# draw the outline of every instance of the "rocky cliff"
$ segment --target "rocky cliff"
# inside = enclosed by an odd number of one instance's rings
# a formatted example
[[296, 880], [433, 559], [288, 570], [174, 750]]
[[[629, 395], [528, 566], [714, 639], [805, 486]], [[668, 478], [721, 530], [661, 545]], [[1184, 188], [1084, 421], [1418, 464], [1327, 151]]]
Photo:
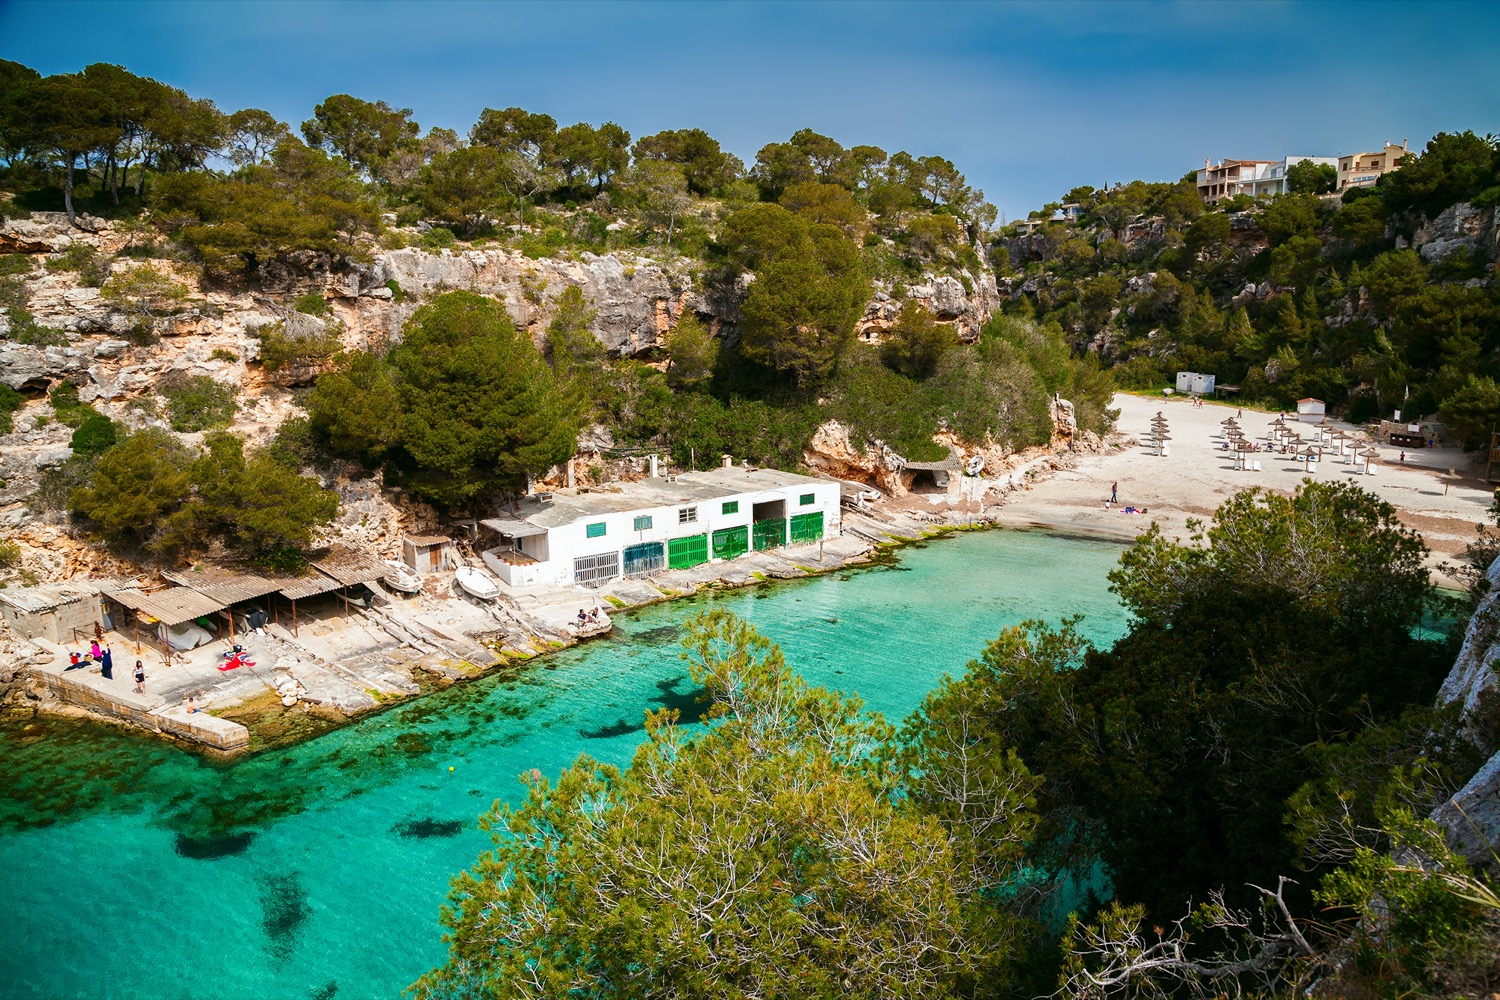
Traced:
[[[696, 262], [684, 258], [666, 262], [620, 254], [533, 259], [508, 249], [429, 250], [372, 250], [366, 258], [300, 251], [260, 264], [254, 285], [202, 281], [198, 270], [157, 246], [146, 253], [105, 220], [85, 219], [86, 231], [71, 228], [61, 214], [39, 213], [0, 225], [0, 254], [21, 254], [31, 268], [5, 281], [18, 282], [35, 326], [51, 332], [42, 343], [19, 343], [6, 312], [0, 310], [0, 381], [33, 400], [15, 415], [13, 432], [0, 437], [0, 529], [24, 546], [24, 567], [42, 577], [66, 576], [98, 569], [99, 554], [31, 515], [22, 504], [46, 470], [68, 462], [71, 428], [60, 423], [44, 397], [61, 381], [77, 385], [80, 399], [130, 429], [164, 425], [158, 390], [168, 375], [206, 376], [236, 387], [239, 410], [231, 429], [253, 442], [266, 440], [299, 408], [296, 394], [322, 370], [318, 363], [292, 365], [270, 372], [260, 363], [261, 332], [275, 324], [288, 337], [336, 336], [343, 347], [380, 350], [400, 338], [402, 327], [422, 302], [446, 290], [469, 290], [501, 298], [518, 326], [540, 341], [563, 289], [578, 285], [598, 315], [593, 330], [609, 353], [619, 356], [647, 353], [661, 345], [663, 336], [690, 309], [721, 335], [733, 335], [745, 282], [719, 290], [703, 281]], [[901, 291], [879, 284], [857, 328], [863, 339], [876, 342], [908, 299], [923, 304], [962, 339], [973, 339], [1001, 301], [992, 274], [931, 275]], [[96, 250], [115, 274], [147, 257], [152, 265], [189, 290], [177, 311], [148, 319], [101, 294], [102, 274], [86, 280], [61, 254]], [[342, 517], [340, 531], [361, 534], [361, 526], [380, 525], [374, 545], [391, 544], [401, 519], [370, 483], [335, 482], [358, 518]], [[326, 299], [328, 313], [323, 319], [293, 310], [295, 300], [312, 292]]]
[[[1500, 559], [1487, 570], [1491, 586], [1469, 623], [1460, 652], [1438, 695], [1439, 704], [1460, 705], [1465, 720], [1474, 728], [1494, 732], [1493, 714], [1500, 709], [1500, 672], [1496, 672], [1500, 654]], [[1431, 816], [1447, 831], [1450, 842], [1476, 866], [1497, 864], [1494, 852], [1500, 845], [1500, 747], [1491, 747], [1495, 755], [1449, 800], [1437, 808]]]

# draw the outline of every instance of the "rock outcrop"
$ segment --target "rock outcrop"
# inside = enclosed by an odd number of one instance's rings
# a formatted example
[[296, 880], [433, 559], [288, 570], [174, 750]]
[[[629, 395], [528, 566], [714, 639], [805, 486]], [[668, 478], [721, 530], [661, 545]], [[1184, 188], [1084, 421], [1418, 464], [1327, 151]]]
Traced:
[[[1500, 586], [1500, 558], [1486, 572], [1491, 585], [1470, 622], [1459, 654], [1437, 697], [1440, 705], [1460, 705], [1464, 719], [1476, 724], [1481, 712], [1495, 710], [1485, 703], [1500, 695], [1496, 663], [1500, 658]], [[1472, 863], [1481, 867], [1497, 863], [1493, 852], [1500, 843], [1500, 751], [1496, 753], [1458, 792], [1434, 811], [1431, 817], [1443, 827], [1451, 844]]]
[[[1467, 203], [1459, 203], [1449, 207], [1432, 220], [1425, 220], [1414, 233], [1410, 245], [1415, 246], [1426, 262], [1437, 262], [1463, 249], [1492, 260], [1500, 246], [1500, 207], [1488, 208], [1477, 208]], [[1405, 241], [1398, 239], [1397, 246], [1405, 245]]]

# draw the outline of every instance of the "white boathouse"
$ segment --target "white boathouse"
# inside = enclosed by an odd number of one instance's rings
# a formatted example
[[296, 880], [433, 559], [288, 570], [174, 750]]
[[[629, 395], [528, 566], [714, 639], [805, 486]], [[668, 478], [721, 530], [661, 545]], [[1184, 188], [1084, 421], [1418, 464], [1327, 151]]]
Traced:
[[511, 586], [570, 585], [598, 586], [620, 577], [634, 577], [739, 557], [748, 552], [814, 543], [840, 534], [840, 483], [774, 470], [727, 467], [618, 484], [612, 487], [563, 491], [522, 500], [517, 509], [479, 523], [500, 535], [500, 544], [482, 553], [486, 566]]

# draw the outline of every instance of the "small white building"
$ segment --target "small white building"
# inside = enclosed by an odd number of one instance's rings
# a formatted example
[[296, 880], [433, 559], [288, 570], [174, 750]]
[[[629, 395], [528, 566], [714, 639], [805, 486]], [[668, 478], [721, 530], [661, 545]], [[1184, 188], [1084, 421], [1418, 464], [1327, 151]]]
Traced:
[[1299, 422], [1318, 423], [1325, 419], [1325, 405], [1324, 401], [1312, 398], [1304, 398], [1297, 401], [1298, 415]]
[[1177, 372], [1176, 377], [1176, 391], [1180, 393], [1187, 393], [1197, 395], [1212, 395], [1215, 390], [1215, 376], [1211, 374], [1206, 374], [1191, 372]]
[[639, 576], [735, 558], [748, 552], [805, 544], [840, 535], [840, 483], [775, 470], [728, 467], [584, 490], [557, 491], [547, 499], [528, 497], [515, 510], [479, 523], [500, 535], [500, 544], [482, 553], [487, 567], [511, 586], [571, 585], [599, 586], [615, 578]]

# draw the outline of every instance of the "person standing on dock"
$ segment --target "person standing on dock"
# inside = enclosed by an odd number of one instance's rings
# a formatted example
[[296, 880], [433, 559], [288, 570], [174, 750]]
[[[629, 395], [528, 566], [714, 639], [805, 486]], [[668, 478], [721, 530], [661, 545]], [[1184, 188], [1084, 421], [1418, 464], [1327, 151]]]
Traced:
[[101, 673], [104, 679], [112, 679], [112, 651], [107, 647], [105, 647], [100, 658], [101, 668]]
[[138, 659], [135, 666], [133, 675], [136, 683], [136, 692], [142, 695], [145, 695], [145, 682], [146, 676], [142, 661]]

